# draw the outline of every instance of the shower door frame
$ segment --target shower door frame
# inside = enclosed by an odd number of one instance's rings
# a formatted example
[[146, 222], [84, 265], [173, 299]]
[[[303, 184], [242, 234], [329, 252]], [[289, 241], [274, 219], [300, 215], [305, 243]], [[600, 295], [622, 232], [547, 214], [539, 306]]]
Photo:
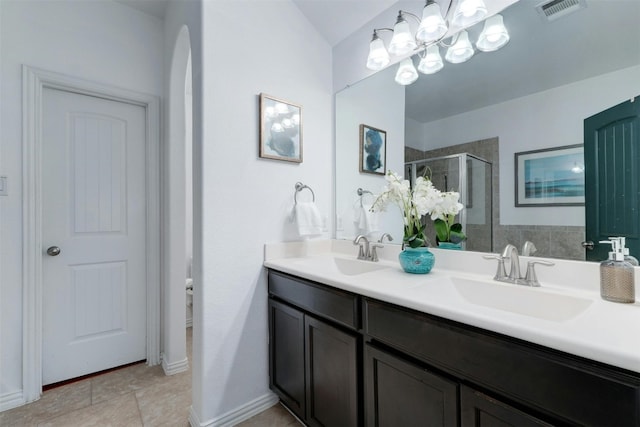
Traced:
[[[416, 165], [421, 163], [458, 158], [459, 176], [459, 187], [458, 191], [461, 197], [460, 203], [467, 207], [469, 199], [468, 188], [468, 177], [466, 163], [466, 159], [470, 157], [491, 166], [491, 176], [493, 176], [493, 166], [492, 162], [473, 154], [464, 152], [448, 155], [422, 159], [409, 162], [405, 162], [405, 167], [410, 164], [411, 168], [411, 173], [410, 182], [412, 187], [417, 179], [416, 169]], [[491, 199], [490, 203], [491, 213], [489, 220], [491, 227], [491, 247], [493, 250], [493, 234], [494, 230], [493, 217], [493, 182], [491, 182], [491, 189], [490, 193]], [[460, 223], [464, 229], [467, 225], [467, 213], [466, 209], [462, 209], [459, 213]], [[466, 241], [462, 241], [462, 250], [466, 249]], [[445, 189], [444, 191], [449, 191]]]

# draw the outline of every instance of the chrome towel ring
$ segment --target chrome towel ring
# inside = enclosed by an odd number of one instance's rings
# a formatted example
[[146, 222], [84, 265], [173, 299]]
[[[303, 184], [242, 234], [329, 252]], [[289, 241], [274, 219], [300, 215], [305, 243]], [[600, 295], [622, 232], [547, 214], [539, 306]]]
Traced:
[[312, 196], [312, 201], [315, 202], [315, 194], [312, 189], [308, 186], [298, 181], [295, 185], [294, 201], [296, 205], [297, 203], [297, 194], [302, 191], [302, 190], [307, 189], [311, 192]]
[[373, 197], [373, 193], [372, 192], [367, 190], [363, 190], [362, 188], [358, 188], [357, 191], [357, 195], [360, 196], [360, 206], [363, 207], [363, 196], [367, 194], [371, 194]]

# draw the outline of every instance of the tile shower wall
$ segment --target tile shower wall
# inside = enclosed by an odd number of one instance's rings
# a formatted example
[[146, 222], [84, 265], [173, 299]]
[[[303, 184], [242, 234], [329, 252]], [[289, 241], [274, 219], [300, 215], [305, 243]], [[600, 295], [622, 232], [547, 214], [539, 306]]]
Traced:
[[[498, 137], [494, 138], [487, 139], [456, 145], [450, 146], [432, 150], [422, 151], [409, 147], [405, 147], [405, 162], [438, 157], [462, 153], [469, 153], [486, 160], [492, 164], [492, 173], [491, 177], [492, 183], [492, 213], [493, 237], [488, 234], [488, 228], [482, 225], [468, 224], [465, 228], [465, 233], [470, 236], [475, 236], [487, 234], [481, 238], [488, 239], [493, 238], [493, 251], [497, 251], [496, 240], [496, 230], [497, 226], [500, 222], [499, 209], [499, 173], [497, 165], [499, 164]], [[471, 239], [467, 244], [467, 250], [479, 250], [479, 248], [475, 248]]]
[[585, 240], [585, 227], [581, 226], [551, 226], [529, 225], [499, 225], [494, 233], [494, 248], [502, 248], [508, 243], [514, 244], [520, 250], [525, 241], [529, 240], [536, 246], [537, 250], [533, 255], [539, 257], [558, 258], [574, 260], [585, 260], [585, 251], [582, 247], [581, 243]]
[[[550, 226], [528, 225], [501, 225], [500, 220], [499, 155], [499, 141], [496, 137], [432, 150], [422, 151], [409, 147], [405, 147], [405, 162], [437, 157], [461, 153], [469, 153], [489, 161], [492, 165], [493, 248], [493, 252], [498, 252], [508, 243], [514, 244], [520, 250], [526, 240], [533, 242], [537, 249], [535, 256], [576, 260], [585, 260], [585, 255], [581, 243], [585, 237], [585, 226]], [[482, 233], [484, 227], [470, 224], [466, 228], [466, 234], [471, 235]], [[468, 246], [467, 250], [475, 250]]]

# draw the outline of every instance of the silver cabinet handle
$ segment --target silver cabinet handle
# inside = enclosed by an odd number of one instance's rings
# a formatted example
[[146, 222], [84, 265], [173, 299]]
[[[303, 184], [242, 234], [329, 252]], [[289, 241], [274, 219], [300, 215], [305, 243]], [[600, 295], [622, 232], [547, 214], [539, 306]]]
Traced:
[[593, 250], [595, 245], [593, 241], [586, 241], [582, 242], [582, 247], [583, 247], [588, 250]]
[[60, 254], [61, 250], [59, 247], [55, 246], [52, 246], [48, 248], [46, 252], [48, 256], [56, 256]]

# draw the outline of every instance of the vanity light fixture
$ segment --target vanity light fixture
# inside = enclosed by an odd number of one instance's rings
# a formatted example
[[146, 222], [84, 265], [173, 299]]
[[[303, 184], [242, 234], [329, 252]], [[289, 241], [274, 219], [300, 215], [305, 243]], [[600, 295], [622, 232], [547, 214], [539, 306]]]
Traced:
[[454, 13], [452, 23], [460, 27], [465, 27], [477, 23], [486, 17], [487, 13], [487, 9], [483, 1], [484, 0], [461, 0], [458, 5]]
[[474, 54], [474, 50], [469, 40], [467, 31], [463, 30], [458, 34], [456, 42], [448, 48], [445, 58], [448, 62], [455, 64], [465, 62], [471, 58]]
[[415, 39], [410, 30], [408, 22], [404, 19], [403, 12], [400, 11], [397, 18], [397, 21], [393, 29], [393, 36], [390, 42], [388, 51], [391, 54], [398, 56], [404, 55], [413, 51], [417, 46]]
[[378, 37], [377, 32], [379, 30], [374, 30], [372, 41], [370, 43], [370, 47], [369, 54], [367, 60], [367, 68], [373, 70], [378, 70], [382, 69], [388, 65], [390, 61], [390, 56], [385, 46], [383, 41]]
[[479, 37], [476, 47], [483, 52], [491, 52], [499, 49], [505, 45], [509, 41], [510, 37], [503, 23], [503, 17], [500, 15], [494, 15], [486, 20], [483, 30]]
[[571, 169], [572, 172], [578, 174], [584, 172], [584, 165], [579, 165], [575, 162], [574, 161], [574, 165]]
[[[467, 32], [463, 29], [451, 37], [450, 45], [444, 42], [451, 25], [461, 28], [466, 28], [483, 20], [487, 15], [487, 8], [482, 0], [459, 0], [453, 12], [452, 5], [457, 0], [450, 0], [446, 13], [442, 14], [440, 6], [436, 0], [426, 0], [421, 19], [415, 14], [400, 10], [393, 28], [382, 28], [374, 29], [366, 65], [368, 69], [375, 71], [385, 68], [391, 61], [390, 54], [399, 57], [416, 54], [421, 58], [416, 71], [411, 55], [401, 61], [395, 77], [396, 82], [402, 85], [409, 85], [418, 79], [418, 71], [424, 74], [434, 74], [444, 67], [439, 47], [447, 48], [445, 58], [448, 62], [456, 64], [469, 60], [475, 53]], [[502, 15], [495, 15], [487, 19], [476, 46], [480, 51], [491, 52], [503, 47], [509, 40], [509, 35], [503, 23]], [[393, 33], [388, 50], [378, 34], [384, 31], [389, 31]], [[416, 33], [412, 35], [407, 17], [411, 17], [419, 23]]]
[[407, 58], [402, 60], [398, 69], [396, 73], [395, 81], [402, 85], [406, 85], [410, 84], [414, 82], [418, 79], [418, 73], [415, 67], [411, 58]]
[[443, 68], [444, 64], [437, 44], [434, 44], [426, 48], [424, 52], [424, 56], [422, 56], [418, 66], [419, 71], [424, 74], [433, 74], [437, 72]]

